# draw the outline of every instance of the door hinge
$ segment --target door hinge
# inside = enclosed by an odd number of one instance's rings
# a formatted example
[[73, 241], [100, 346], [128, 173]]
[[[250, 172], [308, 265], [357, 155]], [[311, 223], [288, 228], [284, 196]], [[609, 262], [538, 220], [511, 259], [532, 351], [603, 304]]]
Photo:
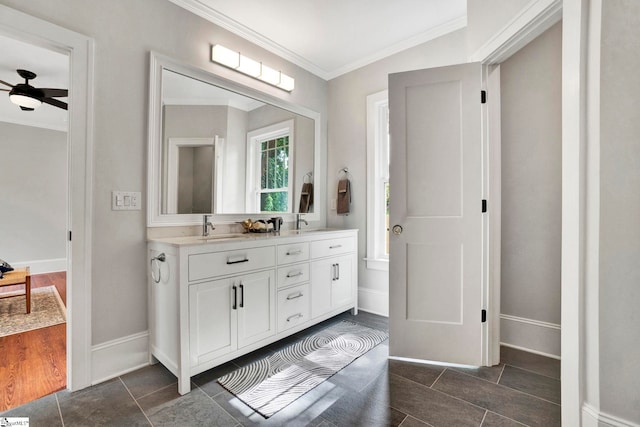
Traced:
[[68, 241], [72, 241], [72, 233], [69, 229], [68, 234]]
[[486, 322], [487, 318], [487, 313], [485, 309], [482, 309], [481, 312], [481, 322], [484, 323]]
[[482, 213], [486, 213], [487, 211], [487, 201], [488, 200], [484, 199], [482, 201]]
[[485, 90], [481, 90], [481, 103], [484, 104], [487, 102], [487, 94]]

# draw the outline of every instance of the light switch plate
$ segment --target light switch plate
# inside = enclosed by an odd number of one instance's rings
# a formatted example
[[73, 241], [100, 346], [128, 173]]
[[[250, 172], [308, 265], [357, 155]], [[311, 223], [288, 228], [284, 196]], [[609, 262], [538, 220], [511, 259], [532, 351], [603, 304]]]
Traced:
[[141, 210], [141, 192], [117, 191], [112, 191], [112, 210]]

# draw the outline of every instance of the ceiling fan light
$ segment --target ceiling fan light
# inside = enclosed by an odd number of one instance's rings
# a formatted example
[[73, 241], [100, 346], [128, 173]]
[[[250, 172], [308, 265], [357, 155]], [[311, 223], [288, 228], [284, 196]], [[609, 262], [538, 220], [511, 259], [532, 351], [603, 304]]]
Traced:
[[26, 95], [18, 94], [10, 94], [9, 97], [12, 103], [22, 107], [33, 109], [40, 107], [42, 104], [41, 100]]

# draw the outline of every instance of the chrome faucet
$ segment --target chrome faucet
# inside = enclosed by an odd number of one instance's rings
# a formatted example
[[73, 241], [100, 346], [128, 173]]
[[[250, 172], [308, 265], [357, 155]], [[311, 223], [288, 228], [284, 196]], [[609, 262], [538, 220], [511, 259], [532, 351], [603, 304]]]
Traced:
[[215, 230], [213, 223], [209, 221], [209, 217], [211, 217], [211, 215], [203, 215], [202, 235], [203, 236], [208, 236], [209, 234], [209, 227], [211, 227], [211, 230]]
[[301, 222], [304, 222], [305, 225], [308, 225], [308, 222], [304, 219], [302, 218], [303, 214], [301, 213], [296, 213], [296, 219], [295, 228], [296, 230], [300, 230], [301, 228]]

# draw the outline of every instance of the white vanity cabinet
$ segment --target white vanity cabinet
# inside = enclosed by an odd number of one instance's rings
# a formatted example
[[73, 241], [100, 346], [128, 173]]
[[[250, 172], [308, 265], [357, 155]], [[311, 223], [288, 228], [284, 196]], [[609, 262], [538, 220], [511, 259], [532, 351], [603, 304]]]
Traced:
[[192, 366], [197, 366], [276, 334], [275, 313], [275, 275], [272, 269], [265, 271], [195, 284], [189, 286], [189, 342]]
[[216, 238], [184, 237], [153, 239], [148, 242], [149, 260], [164, 254], [164, 261], [151, 261], [149, 285], [149, 329], [151, 362], [159, 361], [178, 377], [178, 390], [181, 395], [190, 391], [190, 377], [285, 337], [349, 309], [357, 310], [357, 230], [321, 230], [300, 232], [284, 231], [279, 235], [245, 235], [239, 238]]

